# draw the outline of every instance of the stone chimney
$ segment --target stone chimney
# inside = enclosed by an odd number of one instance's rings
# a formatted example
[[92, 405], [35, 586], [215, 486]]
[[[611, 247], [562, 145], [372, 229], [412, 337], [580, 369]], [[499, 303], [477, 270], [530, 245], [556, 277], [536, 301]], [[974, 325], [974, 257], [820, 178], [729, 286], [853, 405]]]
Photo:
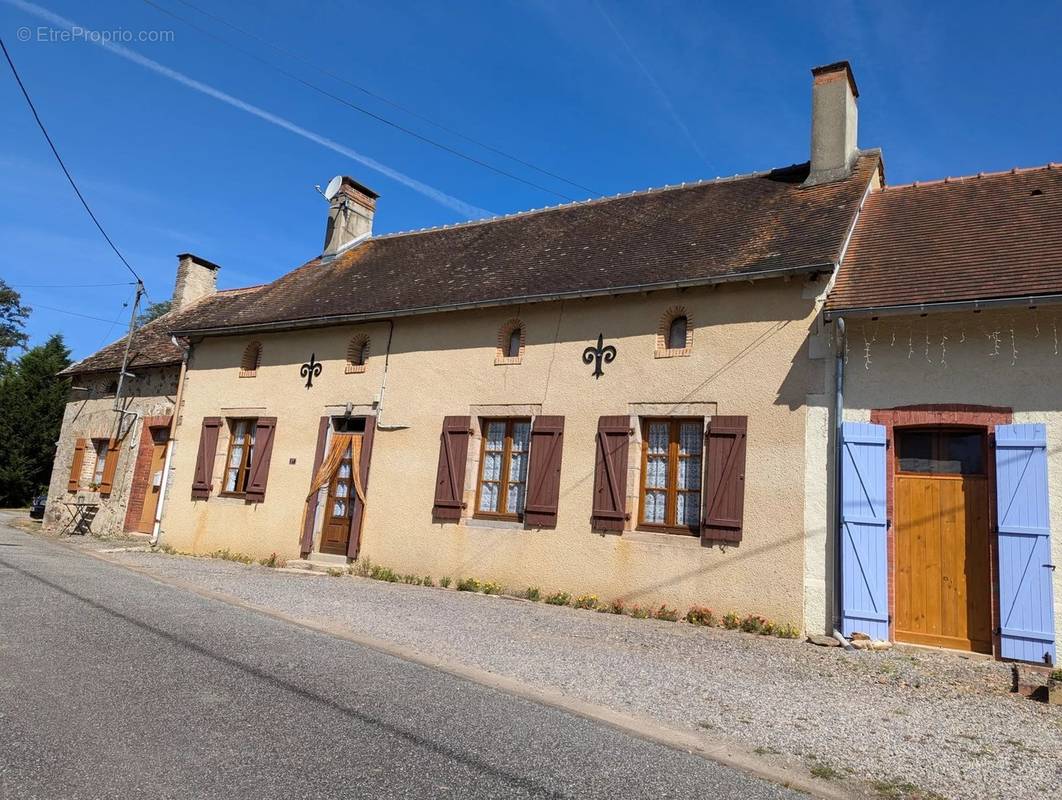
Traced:
[[217, 274], [220, 267], [215, 264], [190, 253], [178, 254], [179, 261], [172, 299], [172, 309], [176, 310], [217, 291]]
[[328, 256], [337, 254], [358, 237], [371, 234], [376, 201], [379, 194], [348, 177], [344, 176], [339, 189], [331, 199], [323, 255]]
[[857, 142], [858, 115], [857, 106], [858, 91], [850, 65], [847, 60], [811, 69], [813, 77], [810, 172], [805, 185], [813, 185], [842, 179], [848, 176], [859, 152]]

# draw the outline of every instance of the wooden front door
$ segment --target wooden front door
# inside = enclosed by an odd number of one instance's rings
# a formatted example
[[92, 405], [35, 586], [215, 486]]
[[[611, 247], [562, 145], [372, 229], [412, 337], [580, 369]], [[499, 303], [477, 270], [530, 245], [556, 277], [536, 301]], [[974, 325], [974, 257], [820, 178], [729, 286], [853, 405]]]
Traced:
[[145, 490], [144, 501], [140, 518], [136, 527], [137, 532], [151, 533], [154, 526], [154, 520], [158, 505], [159, 495], [164, 477], [162, 473], [164, 465], [165, 455], [169, 432], [167, 427], [153, 427], [150, 429], [152, 438], [152, 455]]
[[938, 429], [917, 428], [896, 430], [895, 514], [895, 637], [897, 641], [991, 653], [991, 601], [988, 486], [986, 440], [984, 429]]
[[321, 538], [320, 551], [326, 553], [346, 555], [353, 512], [353, 505], [356, 500], [352, 475], [352, 456], [351, 447], [349, 446], [331, 478], [329, 484]]

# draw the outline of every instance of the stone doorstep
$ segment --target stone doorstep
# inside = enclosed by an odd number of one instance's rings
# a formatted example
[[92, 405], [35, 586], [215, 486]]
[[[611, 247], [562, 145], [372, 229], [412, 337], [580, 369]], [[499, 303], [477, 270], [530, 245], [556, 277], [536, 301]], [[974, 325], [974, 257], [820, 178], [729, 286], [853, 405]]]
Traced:
[[322, 553], [311, 553], [309, 558], [303, 559], [294, 559], [287, 562], [286, 568], [305, 571], [325, 571], [338, 568], [344, 569], [348, 566], [349, 562], [346, 556]]

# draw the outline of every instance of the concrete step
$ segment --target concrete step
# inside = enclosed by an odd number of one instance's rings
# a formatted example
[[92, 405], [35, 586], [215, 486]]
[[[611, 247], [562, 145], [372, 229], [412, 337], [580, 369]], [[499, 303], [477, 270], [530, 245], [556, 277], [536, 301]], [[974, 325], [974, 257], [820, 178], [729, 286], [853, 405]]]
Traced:
[[345, 569], [348, 564], [348, 559], [344, 556], [321, 553], [311, 553], [308, 558], [288, 561], [286, 567], [292, 569], [311, 571], [325, 572], [329, 569]]

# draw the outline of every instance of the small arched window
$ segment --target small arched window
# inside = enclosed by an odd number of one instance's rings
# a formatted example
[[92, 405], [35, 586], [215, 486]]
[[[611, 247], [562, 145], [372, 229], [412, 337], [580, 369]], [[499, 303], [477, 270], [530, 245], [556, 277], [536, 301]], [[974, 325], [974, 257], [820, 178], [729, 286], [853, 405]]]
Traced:
[[510, 358], [516, 358], [520, 356], [521, 338], [521, 329], [517, 328], [510, 332], [505, 355]]
[[661, 358], [690, 355], [692, 344], [692, 326], [690, 318], [685, 308], [681, 306], [674, 306], [667, 309], [661, 317], [659, 323], [656, 340], [656, 357]]
[[239, 377], [255, 377], [256, 373], [261, 361], [261, 345], [258, 341], [249, 343], [245, 349], [242, 356]]
[[672, 319], [669, 327], [668, 336], [668, 349], [676, 350], [685, 348], [686, 344], [688, 324], [688, 319], [686, 315], [679, 315]]
[[345, 371], [348, 374], [365, 372], [369, 354], [370, 338], [362, 333], [353, 337], [350, 341], [348, 347]]
[[525, 326], [519, 319], [510, 319], [499, 329], [496, 353], [495, 364], [520, 364], [525, 346]]

